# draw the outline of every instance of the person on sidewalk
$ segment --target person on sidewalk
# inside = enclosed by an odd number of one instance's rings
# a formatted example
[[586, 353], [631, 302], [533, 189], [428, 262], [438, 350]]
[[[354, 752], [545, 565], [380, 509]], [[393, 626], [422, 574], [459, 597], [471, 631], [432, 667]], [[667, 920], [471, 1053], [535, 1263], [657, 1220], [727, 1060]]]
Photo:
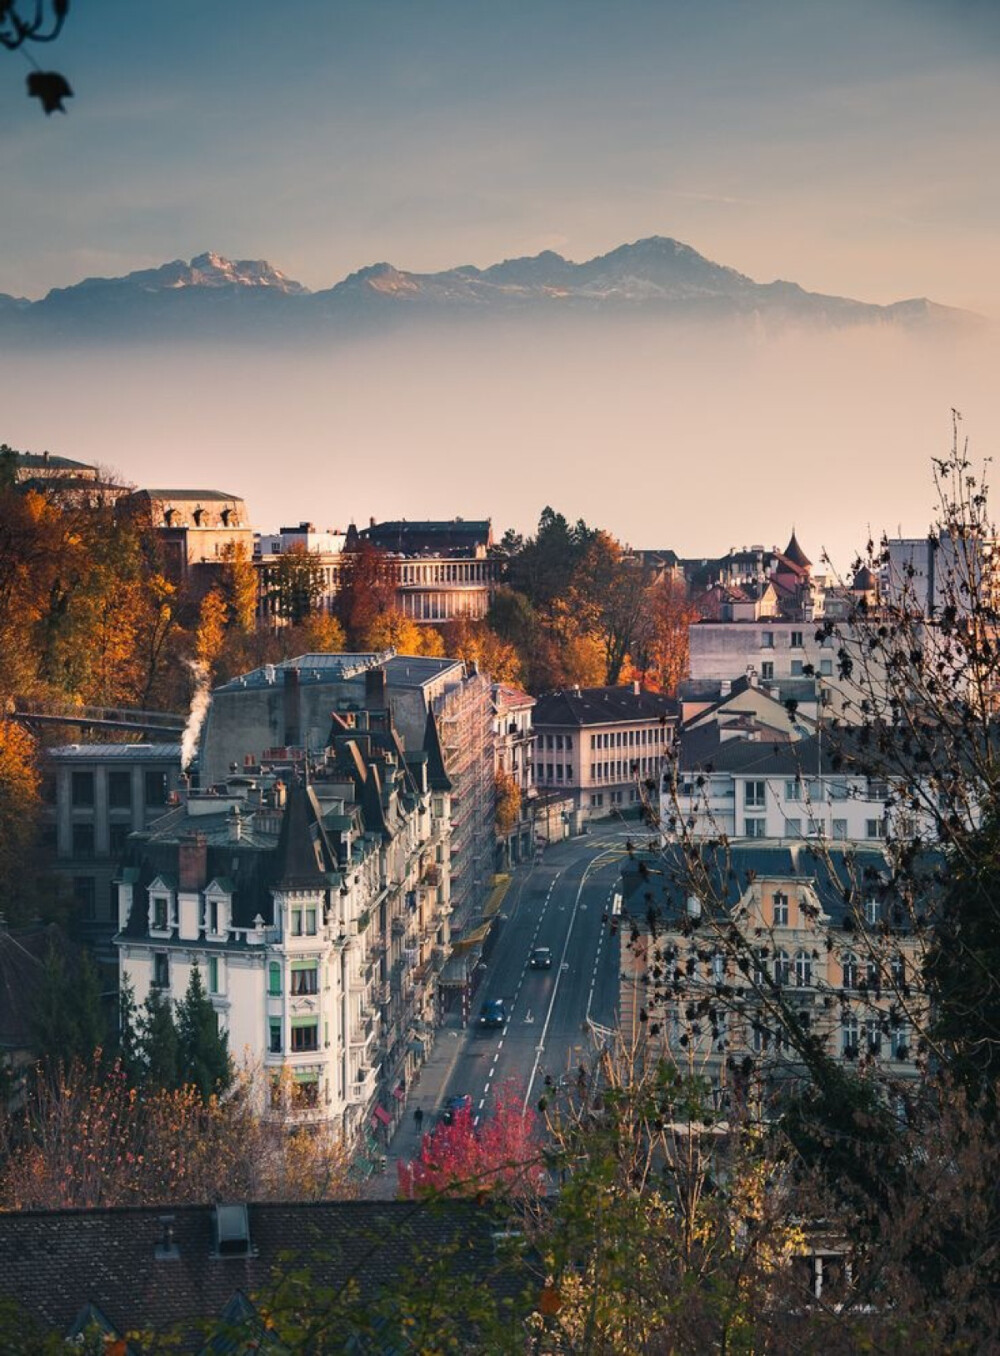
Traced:
[[414, 1117], [415, 1127], [418, 1135], [420, 1135], [422, 1131], [423, 1117], [423, 1112], [422, 1108], [418, 1106], [414, 1112]]

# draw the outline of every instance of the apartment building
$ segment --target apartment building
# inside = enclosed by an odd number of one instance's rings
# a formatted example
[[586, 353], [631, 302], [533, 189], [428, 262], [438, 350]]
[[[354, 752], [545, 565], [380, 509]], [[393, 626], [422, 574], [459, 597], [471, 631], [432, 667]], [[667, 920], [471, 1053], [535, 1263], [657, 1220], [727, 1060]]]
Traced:
[[534, 755], [535, 782], [540, 794], [561, 793], [572, 800], [577, 831], [587, 820], [637, 809], [652, 789], [654, 800], [664, 756], [671, 743], [679, 709], [674, 699], [643, 690], [638, 683], [621, 687], [576, 688], [542, 695], [537, 699], [533, 719], [535, 736]]
[[65, 881], [72, 898], [71, 926], [75, 935], [92, 947], [102, 964], [118, 967], [113, 939], [117, 924], [117, 902], [113, 883], [131, 833], [142, 830], [165, 813], [181, 786], [181, 745], [169, 743], [92, 743], [58, 746], [45, 751], [43, 788], [46, 802], [41, 830], [49, 868]]
[[325, 748], [331, 713], [378, 705], [387, 710], [408, 751], [423, 750], [429, 757], [441, 759], [451, 784], [452, 829], [449, 866], [455, 932], [460, 933], [477, 915], [491, 888], [494, 853], [494, 795], [493, 713], [490, 681], [473, 666], [456, 660], [386, 654], [309, 654], [239, 676], [214, 690], [198, 756], [202, 785], [223, 781], [231, 770], [287, 749], [314, 750]]
[[450, 948], [450, 784], [441, 764], [423, 750], [407, 751], [384, 706], [374, 704], [334, 714], [322, 755], [279, 756], [249, 763], [218, 786], [186, 795], [183, 802], [130, 840], [127, 859], [118, 879], [118, 948], [122, 981], [130, 984], [140, 1004], [154, 987], [175, 1002], [181, 1000], [197, 964], [234, 1058], [262, 1068], [271, 1082], [274, 1111], [293, 1120], [331, 1121], [355, 1141], [372, 1125], [391, 1130], [403, 1114], [407, 1089], [433, 1037], [438, 1011], [438, 979]]
[[749, 1067], [762, 1070], [771, 1083], [801, 1078], [805, 1067], [789, 1036], [788, 1019], [820, 1042], [829, 1056], [848, 1064], [877, 1065], [904, 1081], [918, 1076], [916, 1032], [926, 1019], [926, 1002], [920, 989], [922, 935], [913, 927], [909, 903], [895, 891], [891, 866], [881, 850], [760, 843], [722, 849], [706, 848], [697, 872], [677, 845], [656, 856], [634, 854], [622, 875], [623, 914], [632, 933], [632, 945], [622, 948], [621, 1013], [625, 1031], [644, 1031], [680, 1064], [724, 1088]]
[[498, 829], [498, 865], [502, 867], [528, 860], [533, 850], [533, 811], [536, 798], [533, 762], [534, 733], [532, 715], [537, 701], [527, 693], [510, 685], [494, 682], [492, 686], [494, 749], [494, 767], [496, 775], [509, 777], [517, 789], [519, 797], [519, 812], [517, 822], [501, 835]]

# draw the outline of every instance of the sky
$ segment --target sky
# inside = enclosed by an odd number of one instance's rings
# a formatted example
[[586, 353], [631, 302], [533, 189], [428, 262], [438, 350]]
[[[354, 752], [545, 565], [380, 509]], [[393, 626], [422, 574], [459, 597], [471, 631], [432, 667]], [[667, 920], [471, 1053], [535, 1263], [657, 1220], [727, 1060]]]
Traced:
[[[0, 292], [33, 298], [91, 275], [117, 275], [211, 249], [232, 258], [261, 258], [317, 289], [379, 259], [417, 272], [554, 250], [578, 261], [650, 234], [670, 235], [762, 282], [786, 277], [810, 289], [884, 303], [917, 295], [1000, 319], [1000, 7], [991, 0], [510, 0], [498, 6], [460, 0], [172, 0], [168, 5], [95, 0], [74, 5], [59, 42], [32, 54], [65, 74], [76, 92], [66, 116], [45, 117], [24, 95], [25, 60], [0, 51]], [[167, 455], [187, 475], [213, 463], [260, 518], [391, 516], [400, 492], [427, 498], [428, 470], [446, 470], [460, 452], [488, 446], [493, 474], [468, 455], [462, 484], [437, 509], [531, 525], [544, 501], [585, 504], [621, 537], [651, 545], [658, 519], [630, 493], [583, 493], [579, 482], [599, 483], [610, 440], [638, 448], [642, 473], [690, 489], [686, 457], [665, 450], [655, 422], [674, 411], [669, 447], [709, 437], [712, 462], [743, 476], [747, 449], [769, 449], [795, 473], [756, 499], [740, 499], [769, 520], [743, 523], [734, 505], [689, 506], [660, 533], [706, 555], [720, 545], [710, 535], [768, 541], [792, 515], [835, 540], [867, 512], [918, 519], [927, 497], [876, 486], [855, 507], [847, 493], [817, 509], [828, 458], [852, 447], [908, 477], [947, 441], [953, 404], [984, 451], [1000, 429], [984, 354], [933, 362], [922, 352], [818, 354], [807, 373], [787, 348], [728, 364], [724, 400], [718, 400], [719, 354], [668, 354], [679, 378], [651, 396], [663, 358], [647, 338], [627, 360], [611, 335], [607, 351], [545, 373], [501, 345], [470, 369], [461, 350], [448, 356], [462, 381], [444, 385], [429, 354], [368, 353], [350, 382], [318, 370], [311, 385], [276, 362], [266, 395], [257, 380], [241, 397], [239, 372], [218, 354], [218, 385], [203, 380], [205, 355], [177, 355], [172, 391], [186, 390], [173, 448], [141, 420], [143, 407], [172, 408], [150, 362], [91, 354], [53, 398], [52, 373], [23, 357], [0, 378], [9, 442], [104, 458], [140, 481]], [[364, 469], [412, 438], [424, 475], [391, 482]], [[324, 455], [351, 469], [350, 495], [306, 489]], [[269, 483], [267, 455], [281, 436], [301, 449], [282, 485]], [[389, 370], [415, 416], [388, 422], [379, 374]], [[496, 450], [535, 427], [538, 441], [516, 450], [510, 475], [496, 476]], [[129, 391], [117, 423], [105, 397], [127, 369]], [[568, 372], [597, 385], [583, 400]], [[351, 444], [322, 439], [325, 425]]]

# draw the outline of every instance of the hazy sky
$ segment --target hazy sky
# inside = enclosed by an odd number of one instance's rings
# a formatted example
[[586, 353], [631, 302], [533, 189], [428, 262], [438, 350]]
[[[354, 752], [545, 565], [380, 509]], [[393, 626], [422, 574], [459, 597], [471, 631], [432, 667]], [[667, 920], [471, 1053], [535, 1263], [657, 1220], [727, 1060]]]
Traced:
[[386, 259], [414, 270], [493, 261], [551, 246], [577, 260], [648, 234], [672, 235], [762, 281], [787, 276], [808, 287], [882, 302], [916, 294], [1000, 315], [1000, 80], [1000, 6], [992, 0], [476, 0], [169, 0], [91, 0], [74, 5], [61, 41], [37, 55], [66, 73], [77, 92], [68, 116], [46, 118], [23, 96], [24, 60], [0, 53], [0, 240], [0, 290], [33, 297], [92, 273], [114, 274], [211, 249], [233, 257], [264, 257], [311, 287], [326, 286], [365, 263]]
[[[59, 42], [35, 55], [65, 73], [77, 92], [67, 116], [46, 117], [24, 95], [25, 61], [0, 52], [0, 291], [33, 297], [91, 274], [116, 275], [211, 249], [234, 258], [264, 258], [314, 289], [379, 259], [421, 271], [555, 249], [577, 261], [651, 233], [673, 236], [761, 281], [787, 277], [810, 289], [883, 302], [919, 295], [1000, 318], [1000, 5], [994, 0], [451, 0], [168, 0], [80, 0]], [[311, 516], [330, 526], [354, 517], [460, 513], [530, 527], [545, 502], [600, 523], [636, 545], [671, 545], [698, 554], [780, 537], [794, 518], [816, 545], [856, 543], [869, 522], [923, 531], [929, 507], [925, 468], [948, 439], [950, 406], [961, 406], [978, 452], [1000, 443], [995, 347], [971, 353], [869, 338], [725, 353], [610, 330], [595, 348], [571, 339], [559, 355], [499, 336], [478, 348], [364, 348], [331, 364], [237, 359], [230, 355], [63, 354], [60, 366], [26, 355], [0, 366], [1, 440], [108, 462], [141, 483], [210, 483], [245, 496], [262, 528]]]

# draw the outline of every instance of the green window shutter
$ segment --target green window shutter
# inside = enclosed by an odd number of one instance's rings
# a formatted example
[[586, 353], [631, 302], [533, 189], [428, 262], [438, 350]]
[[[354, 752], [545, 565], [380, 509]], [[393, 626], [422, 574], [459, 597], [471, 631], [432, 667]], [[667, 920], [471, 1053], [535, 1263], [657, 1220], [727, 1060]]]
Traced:
[[319, 1080], [319, 1070], [315, 1069], [295, 1069], [293, 1074], [295, 1083], [317, 1083]]
[[318, 1017], [314, 1016], [292, 1016], [291, 1023], [292, 1028], [305, 1028], [312, 1027], [318, 1029]]
[[268, 991], [271, 996], [280, 995], [282, 990], [281, 985], [281, 967], [279, 962], [271, 962], [269, 965], [269, 984]]
[[292, 971], [296, 971], [317, 970], [319, 961], [313, 958], [312, 960], [293, 960], [290, 967]]

